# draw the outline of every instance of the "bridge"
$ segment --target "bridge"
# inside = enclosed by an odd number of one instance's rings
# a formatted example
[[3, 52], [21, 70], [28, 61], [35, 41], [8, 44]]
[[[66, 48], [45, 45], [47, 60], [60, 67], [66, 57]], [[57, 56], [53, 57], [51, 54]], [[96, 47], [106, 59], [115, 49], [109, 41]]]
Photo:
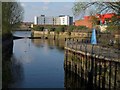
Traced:
[[120, 73], [119, 68], [120, 70], [120, 56], [119, 58], [120, 51], [116, 49], [107, 48], [99, 46], [99, 44], [92, 47], [92, 45], [91, 44], [82, 42], [82, 40], [68, 39], [66, 43], [65, 50], [65, 54], [64, 67], [66, 71], [69, 71], [74, 73], [78, 75], [79, 75], [79, 77], [83, 78], [85, 83], [88, 84], [89, 87], [94, 89], [95, 90], [99, 88], [100, 89], [109, 89], [116, 90], [120, 89], [120, 76], [119, 78]]

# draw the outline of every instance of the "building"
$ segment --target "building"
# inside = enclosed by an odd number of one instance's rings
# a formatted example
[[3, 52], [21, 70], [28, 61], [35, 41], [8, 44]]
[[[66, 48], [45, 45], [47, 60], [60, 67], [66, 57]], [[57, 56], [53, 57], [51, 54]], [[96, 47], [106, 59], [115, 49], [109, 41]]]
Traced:
[[[89, 28], [92, 28], [92, 24], [91, 20], [92, 16], [84, 16], [84, 18], [80, 20], [76, 20], [75, 22], [75, 26], [85, 26]], [[112, 16], [116, 15], [113, 13], [108, 13], [106, 14], [101, 14], [103, 15], [99, 14], [96, 14], [95, 17], [98, 18], [98, 23], [96, 24], [101, 25], [102, 23], [102, 25], [106, 24], [106, 19], [108, 19], [112, 18]]]
[[45, 23], [45, 15], [42, 15], [38, 17], [38, 23], [36, 24], [39, 24], [44, 25]]
[[78, 20], [76, 20], [74, 24], [76, 25], [74, 26], [85, 26], [89, 28], [92, 28], [92, 24], [90, 20], [91, 19], [86, 19], [84, 16], [84, 19]]
[[35, 16], [34, 19], [34, 24], [37, 25], [72, 25], [73, 23], [73, 17], [71, 17], [67, 15], [61, 15], [57, 17], [48, 16], [42, 15], [38, 17]]
[[60, 25], [60, 18], [58, 17], [54, 17], [54, 25]]
[[60, 20], [60, 25], [72, 25], [73, 23], [73, 17], [71, 17], [67, 15], [61, 15], [59, 16]]
[[38, 23], [38, 17], [36, 15], [34, 18], [34, 24], [37, 25]]
[[49, 17], [45, 17], [45, 25], [54, 25], [54, 17], [50, 17], [52, 16]]

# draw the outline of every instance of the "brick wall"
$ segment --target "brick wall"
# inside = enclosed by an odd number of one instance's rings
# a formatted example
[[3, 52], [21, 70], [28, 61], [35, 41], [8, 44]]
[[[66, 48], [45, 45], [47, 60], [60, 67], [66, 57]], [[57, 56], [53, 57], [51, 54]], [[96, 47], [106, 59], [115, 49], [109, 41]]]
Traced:
[[85, 20], [79, 20], [75, 21], [75, 26], [85, 26], [89, 28], [92, 28], [92, 23], [87, 19], [83, 19]]

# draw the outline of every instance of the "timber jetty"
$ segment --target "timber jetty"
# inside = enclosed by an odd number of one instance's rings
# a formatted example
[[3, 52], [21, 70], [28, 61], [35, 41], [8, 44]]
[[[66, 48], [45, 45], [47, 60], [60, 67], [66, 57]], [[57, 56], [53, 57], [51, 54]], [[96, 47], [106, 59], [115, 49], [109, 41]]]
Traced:
[[85, 83], [88, 84], [89, 88], [92, 88], [93, 90], [100, 89], [109, 89], [116, 90], [120, 89], [120, 76], [119, 78], [120, 73], [119, 68], [120, 70], [120, 56], [119, 58], [120, 51], [118, 49], [114, 49], [102, 47], [98, 45], [94, 45], [92, 50], [92, 46], [89, 42], [89, 41], [85, 43], [80, 40], [69, 39], [66, 41], [65, 52], [65, 56], [64, 67], [66, 71], [70, 71], [78, 75], [82, 78], [83, 78]]

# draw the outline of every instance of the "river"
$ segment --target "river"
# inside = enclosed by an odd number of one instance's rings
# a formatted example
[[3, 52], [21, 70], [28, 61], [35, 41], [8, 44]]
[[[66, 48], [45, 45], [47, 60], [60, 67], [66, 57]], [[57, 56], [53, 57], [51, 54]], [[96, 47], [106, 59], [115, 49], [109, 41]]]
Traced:
[[[11, 83], [9, 83], [8, 87], [11, 88], [63, 88], [64, 86], [64, 49], [63, 51], [64, 44], [60, 47], [56, 45], [58, 44], [54, 41], [39, 39], [32, 39], [24, 38], [22, 39], [14, 40], [13, 53], [12, 58], [11, 56], [12, 66], [11, 64], [12, 71], [12, 75], [13, 79]], [[29, 31], [23, 32], [18, 31], [13, 34], [16, 36], [30, 36], [30, 32]]]

